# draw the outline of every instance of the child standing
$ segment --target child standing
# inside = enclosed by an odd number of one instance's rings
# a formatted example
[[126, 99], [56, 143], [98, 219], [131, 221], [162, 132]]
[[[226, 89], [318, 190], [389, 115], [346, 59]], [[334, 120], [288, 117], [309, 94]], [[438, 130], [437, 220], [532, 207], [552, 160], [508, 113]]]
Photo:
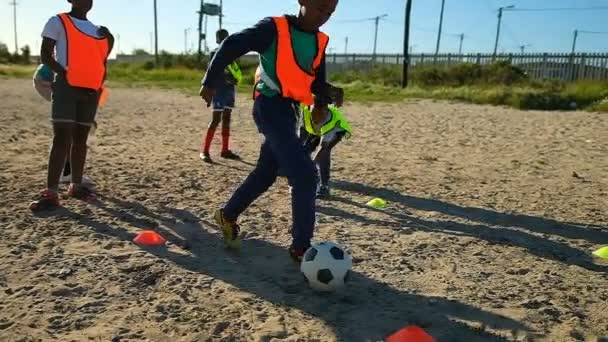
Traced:
[[303, 122], [300, 131], [300, 137], [304, 143], [305, 148], [312, 154], [320, 144], [321, 146], [314, 159], [319, 170], [320, 178], [320, 182], [317, 188], [317, 198], [324, 199], [331, 197], [329, 185], [331, 164], [331, 153], [334, 147], [344, 138], [349, 139], [352, 134], [352, 129], [342, 113], [336, 106], [329, 105], [327, 116], [320, 126], [315, 127], [312, 121], [312, 113], [309, 106], [301, 106]]
[[[34, 88], [42, 98], [50, 102], [52, 99], [52, 86], [54, 78], [55, 77], [53, 71], [47, 66], [41, 63], [34, 73], [33, 82]], [[66, 159], [62, 174], [60, 178], [60, 183], [71, 183], [71, 169], [69, 155]], [[84, 184], [92, 184], [91, 180], [84, 174], [82, 182]], [[97, 126], [96, 122], [94, 122], [90, 134], [93, 134], [93, 131]]]
[[85, 200], [95, 199], [95, 195], [90, 188], [82, 184], [82, 176], [86, 159], [88, 135], [95, 119], [100, 94], [106, 75], [106, 63], [113, 46], [114, 39], [107, 28], [97, 26], [87, 20], [87, 13], [92, 9], [92, 0], [67, 0], [72, 6], [70, 13], [63, 13], [53, 17], [48, 21], [42, 34], [41, 59], [42, 63], [49, 66], [56, 74], [53, 84], [52, 106], [53, 140], [49, 161], [47, 180], [47, 188], [40, 195], [39, 199], [30, 204], [30, 209], [34, 211], [48, 210], [59, 206], [58, 185], [66, 157], [70, 154], [72, 179], [68, 191], [70, 197]]
[[283, 169], [293, 190], [292, 195], [292, 243], [288, 253], [294, 260], [301, 261], [303, 254], [310, 246], [315, 223], [315, 191], [317, 180], [314, 164], [298, 137], [298, 104], [315, 105], [311, 119], [316, 123], [323, 119], [328, 104], [332, 102], [341, 107], [343, 91], [326, 83], [324, 56], [329, 37], [318, 30], [332, 16], [339, 0], [299, 0], [300, 8], [297, 16], [284, 16], [264, 19], [256, 25], [226, 39], [214, 57], [203, 80], [200, 94], [208, 106], [221, 79], [223, 69], [232, 61], [250, 51], [257, 51], [260, 55], [260, 64], [256, 78], [256, 93], [253, 111], [254, 121], [265, 139], [262, 145], [256, 167], [225, 205], [215, 213], [215, 220], [223, 231], [226, 247], [240, 248], [240, 228], [236, 221], [246, 208], [268, 189], [276, 180], [279, 166]]
[[[226, 159], [239, 160], [240, 156], [232, 152], [229, 147], [230, 133], [231, 114], [235, 104], [235, 88], [242, 80], [243, 76], [239, 66], [236, 62], [232, 62], [224, 71], [221, 81], [217, 83], [215, 90], [216, 92], [212, 99], [213, 107], [213, 115], [212, 120], [209, 124], [200, 156], [202, 160], [208, 163], [212, 163], [210, 156], [210, 148], [216, 130], [221, 120], [222, 126], [222, 144], [221, 157]], [[216, 34], [216, 40], [219, 45], [230, 35], [226, 29], [219, 29]], [[210, 55], [213, 58], [215, 52]]]

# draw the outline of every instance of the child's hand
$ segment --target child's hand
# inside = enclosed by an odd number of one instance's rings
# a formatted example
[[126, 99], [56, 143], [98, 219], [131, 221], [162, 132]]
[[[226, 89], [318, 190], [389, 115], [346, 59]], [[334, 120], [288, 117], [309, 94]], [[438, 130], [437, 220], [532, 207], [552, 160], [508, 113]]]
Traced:
[[329, 114], [327, 106], [314, 106], [311, 113], [313, 126], [314, 130], [318, 132], [325, 122], [326, 121]]
[[208, 108], [209, 107], [210, 107], [212, 100], [212, 99], [215, 94], [215, 90], [211, 88], [206, 86], [202, 86], [200, 90], [199, 94], [201, 97], [205, 102]]
[[342, 107], [344, 98], [344, 92], [342, 88], [336, 87], [334, 86], [330, 86], [329, 91], [329, 95], [332, 100], [332, 101], [336, 107]]

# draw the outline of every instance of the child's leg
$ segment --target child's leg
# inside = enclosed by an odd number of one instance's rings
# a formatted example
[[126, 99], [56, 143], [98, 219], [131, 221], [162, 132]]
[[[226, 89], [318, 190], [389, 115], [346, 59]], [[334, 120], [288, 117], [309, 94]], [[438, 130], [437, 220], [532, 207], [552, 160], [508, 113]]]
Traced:
[[214, 108], [213, 111], [212, 121], [209, 123], [204, 142], [203, 141], [202, 152], [207, 155], [209, 154], [214, 135], [216, 130], [219, 125], [222, 118], [222, 113], [223, 109], [218, 109]]
[[94, 124], [95, 118], [97, 112], [99, 97], [99, 92], [95, 91], [80, 89], [75, 89], [75, 95], [78, 99], [77, 106], [77, 110], [76, 125], [74, 125], [72, 136], [73, 136], [70, 158], [72, 176], [70, 188], [68, 194], [72, 197], [83, 200], [93, 200], [95, 197], [90, 188], [82, 186], [83, 175], [88, 149], [87, 143], [90, 131]]
[[230, 130], [232, 109], [226, 108], [223, 113], [222, 118], [222, 149], [221, 156], [224, 158], [237, 160], [241, 157], [231, 151], [229, 144], [230, 142]]
[[321, 148], [315, 157], [315, 162], [319, 167], [321, 182], [321, 186], [327, 188], [329, 184], [330, 177], [331, 163], [331, 152], [334, 147], [341, 141], [344, 135], [342, 132], [338, 132], [328, 139], [326, 140], [324, 139], [321, 144]]
[[72, 168], [72, 184], [80, 185], [82, 183], [82, 179], [87, 153], [87, 142], [90, 129], [90, 126], [85, 125], [81, 124], [76, 124], [73, 131], [73, 138], [71, 152], [70, 156], [70, 160]]
[[[63, 172], [63, 176], [65, 177], [70, 175], [71, 173], [71, 167], [69, 154], [67, 158], [66, 158], [64, 167]], [[69, 152], [71, 149], [71, 143], [68, 149]]]
[[69, 155], [69, 151], [72, 141], [72, 135], [75, 124], [66, 122], [54, 122], [53, 127], [54, 134], [49, 160], [47, 178], [47, 188], [56, 193], [58, 189], [60, 177], [65, 164], [66, 159]]
[[230, 221], [236, 221], [241, 214], [261, 195], [274, 183], [277, 177], [278, 165], [271, 148], [270, 144], [267, 139], [261, 146], [260, 154], [255, 168], [242, 184], [238, 188], [224, 207], [224, 214], [226, 219]]
[[231, 117], [232, 109], [226, 108], [223, 113], [222, 116], [222, 152], [225, 152], [230, 151], [229, 144], [230, 135], [230, 131]]
[[304, 250], [308, 248], [313, 235], [315, 220], [315, 193], [317, 181], [317, 175], [315, 166], [296, 133], [297, 118], [296, 109], [290, 100], [260, 96], [254, 103], [254, 118], [259, 129], [266, 139], [262, 147], [261, 154], [255, 170], [239, 188], [225, 207], [226, 218], [236, 220], [241, 213], [274, 182], [279, 164], [285, 172], [290, 184], [293, 188], [292, 195], [293, 226], [292, 230], [293, 242], [293, 248]]

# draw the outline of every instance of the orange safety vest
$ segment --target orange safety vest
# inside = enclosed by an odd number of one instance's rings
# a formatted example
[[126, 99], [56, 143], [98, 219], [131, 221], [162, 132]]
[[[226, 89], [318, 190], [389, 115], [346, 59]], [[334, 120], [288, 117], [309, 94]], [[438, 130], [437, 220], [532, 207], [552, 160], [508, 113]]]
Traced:
[[[275, 64], [276, 75], [278, 79], [281, 97], [290, 98], [306, 105], [312, 105], [314, 100], [311, 88], [316, 76], [316, 71], [320, 65], [329, 41], [329, 36], [322, 32], [317, 32], [317, 53], [312, 65], [312, 72], [305, 70], [298, 64], [293, 47], [290, 28], [288, 20], [285, 16], [273, 18], [277, 31], [277, 54]], [[261, 70], [259, 66], [256, 71], [255, 80], [256, 86], [261, 78]], [[254, 96], [259, 95], [255, 92]]]
[[73, 22], [67, 13], [59, 14], [66, 36], [67, 48], [67, 81], [70, 86], [98, 90], [102, 88], [106, 71], [106, 63], [109, 52], [109, 43], [107, 38], [98, 38], [90, 36], [79, 30]]

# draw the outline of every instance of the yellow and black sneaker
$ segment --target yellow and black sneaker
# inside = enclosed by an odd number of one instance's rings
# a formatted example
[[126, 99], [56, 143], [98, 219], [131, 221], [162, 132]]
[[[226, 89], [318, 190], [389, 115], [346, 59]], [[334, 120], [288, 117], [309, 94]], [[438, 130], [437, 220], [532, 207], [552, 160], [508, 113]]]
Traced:
[[216, 222], [221, 229], [223, 234], [224, 239], [224, 243], [227, 248], [235, 250], [239, 250], [241, 245], [240, 228], [236, 222], [225, 219], [223, 209], [218, 209], [215, 213], [214, 218]]

